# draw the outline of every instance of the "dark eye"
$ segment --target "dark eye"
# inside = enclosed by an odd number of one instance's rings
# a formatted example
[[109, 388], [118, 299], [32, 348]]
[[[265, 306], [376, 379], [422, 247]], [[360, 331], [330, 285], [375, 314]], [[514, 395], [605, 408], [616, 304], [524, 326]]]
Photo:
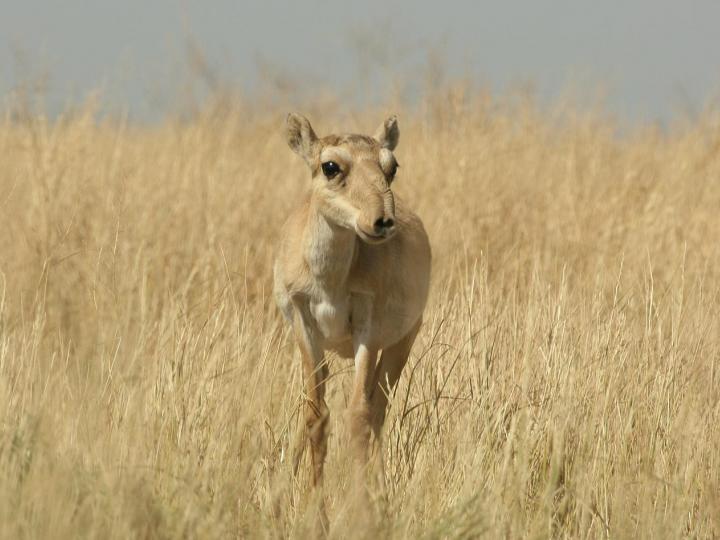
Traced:
[[397, 163], [394, 163], [391, 168], [389, 172], [389, 178], [392, 180], [395, 176], [397, 172], [397, 170], [399, 166]]
[[322, 163], [321, 167], [324, 175], [329, 179], [331, 179], [338, 175], [341, 171], [340, 167], [336, 162], [332, 161], [328, 161], [323, 163]]

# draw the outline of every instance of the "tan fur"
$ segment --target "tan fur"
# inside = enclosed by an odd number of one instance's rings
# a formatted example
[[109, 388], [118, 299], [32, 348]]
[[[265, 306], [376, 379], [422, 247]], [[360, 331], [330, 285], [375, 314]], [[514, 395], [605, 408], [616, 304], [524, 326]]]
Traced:
[[[429, 287], [431, 255], [429, 242], [421, 221], [391, 191], [392, 173], [397, 163], [392, 153], [400, 136], [394, 116], [384, 122], [373, 137], [361, 135], [332, 135], [319, 139], [305, 118], [292, 114], [287, 119], [287, 137], [289, 146], [305, 159], [313, 175], [309, 196], [289, 218], [283, 228], [282, 241], [275, 263], [275, 294], [278, 305], [292, 325], [302, 357], [307, 400], [304, 425], [296, 452], [296, 469], [306, 440], [310, 441], [314, 484], [321, 481], [325, 457], [328, 410], [324, 400], [325, 382], [328, 372], [324, 357], [324, 350], [333, 350], [342, 356], [354, 358], [356, 371], [349, 413], [353, 453], [359, 464], [365, 463], [371, 428], [379, 436], [385, 416], [386, 395], [398, 380], [421, 322]], [[322, 162], [335, 161], [343, 172], [329, 181], [322, 172]], [[377, 362], [378, 353], [382, 350], [381, 361]]]

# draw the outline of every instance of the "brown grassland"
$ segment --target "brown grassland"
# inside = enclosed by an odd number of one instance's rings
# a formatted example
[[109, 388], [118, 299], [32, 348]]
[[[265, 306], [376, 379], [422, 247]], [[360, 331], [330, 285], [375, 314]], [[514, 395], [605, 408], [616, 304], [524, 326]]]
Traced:
[[[303, 110], [321, 135], [335, 130], [371, 132], [389, 112], [398, 112], [401, 134], [397, 156], [401, 166], [395, 188], [424, 219], [433, 246], [433, 282], [424, 324], [391, 405], [382, 456], [385, 482], [370, 489], [373, 520], [359, 522], [352, 501], [344, 413], [353, 364], [330, 358], [330, 443], [324, 490], [332, 538], [545, 538], [720, 537], [720, 117], [711, 111], [665, 132], [647, 126], [618, 136], [606, 115], [559, 108], [542, 111], [526, 100], [495, 100], [452, 87], [412, 106], [401, 103], [349, 112], [331, 101]], [[307, 473], [293, 478], [289, 456], [302, 400], [300, 367], [293, 342], [271, 298], [272, 260], [281, 222], [308, 187], [308, 170], [281, 137], [285, 110], [249, 105], [210, 106], [192, 118], [144, 126], [79, 110], [51, 121], [41, 114], [14, 115], [9, 107], [0, 123], [0, 538], [162, 538], [305, 537], [312, 533], [314, 500], [306, 491]]]

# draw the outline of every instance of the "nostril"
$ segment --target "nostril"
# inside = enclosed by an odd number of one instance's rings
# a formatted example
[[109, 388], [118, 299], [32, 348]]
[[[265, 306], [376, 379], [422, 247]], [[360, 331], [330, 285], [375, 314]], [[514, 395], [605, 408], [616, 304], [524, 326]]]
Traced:
[[391, 218], [386, 219], [382, 218], [378, 218], [373, 224], [374, 232], [377, 234], [381, 234], [385, 233], [389, 229], [391, 229], [394, 225], [394, 220]]

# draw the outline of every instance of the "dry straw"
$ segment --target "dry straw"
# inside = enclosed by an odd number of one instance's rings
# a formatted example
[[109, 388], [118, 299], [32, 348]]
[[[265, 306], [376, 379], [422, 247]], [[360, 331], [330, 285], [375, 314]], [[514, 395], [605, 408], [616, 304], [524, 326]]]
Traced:
[[[404, 136], [396, 153], [401, 167], [395, 186], [424, 219], [435, 251], [432, 290], [424, 325], [393, 401], [386, 428], [384, 486], [371, 490], [373, 520], [359, 524], [350, 498], [345, 419], [351, 364], [332, 358], [328, 400], [333, 412], [325, 490], [332, 537], [451, 538], [719, 537], [720, 533], [720, 313], [720, 120], [711, 113], [666, 133], [649, 129], [618, 136], [603, 115], [538, 111], [529, 103], [502, 104], [451, 88], [418, 106], [343, 114], [334, 106], [308, 114], [320, 131], [372, 129], [387, 112], [398, 112]], [[209, 109], [191, 120], [144, 127], [78, 112], [51, 122], [38, 114], [6, 118], [0, 127], [0, 538], [307, 537], [313, 527], [305, 477], [293, 478], [288, 457], [301, 403], [299, 364], [292, 341], [271, 299], [271, 263], [281, 221], [309, 184], [305, 167], [287, 148], [280, 134], [285, 110]]]

